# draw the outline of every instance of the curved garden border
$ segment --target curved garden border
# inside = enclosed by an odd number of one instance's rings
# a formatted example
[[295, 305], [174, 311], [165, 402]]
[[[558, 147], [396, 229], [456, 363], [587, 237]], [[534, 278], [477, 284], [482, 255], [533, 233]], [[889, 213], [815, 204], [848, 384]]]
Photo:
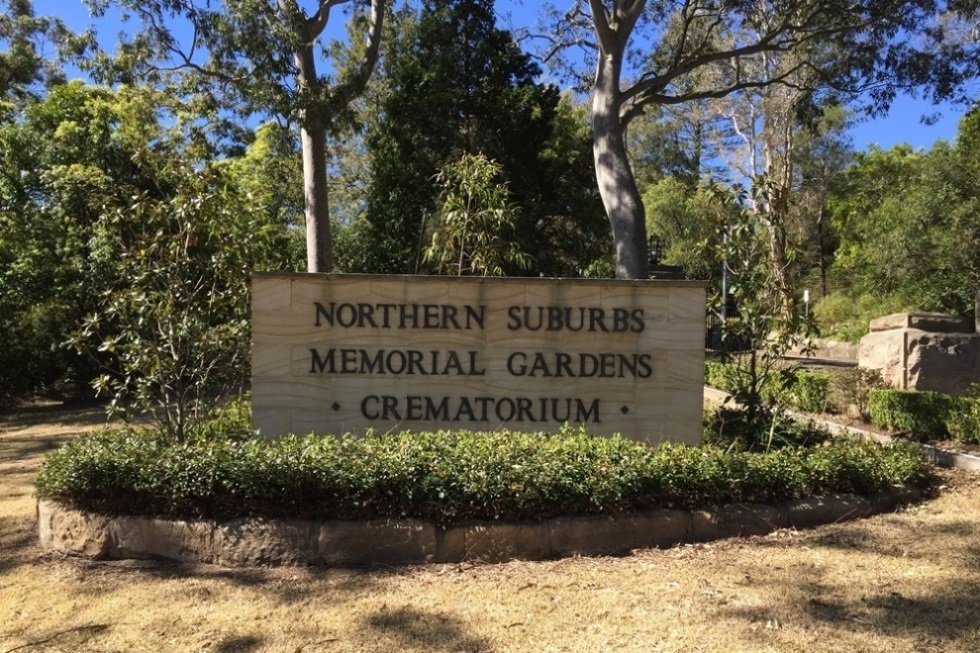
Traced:
[[774, 506], [759, 504], [725, 504], [710, 509], [690, 510], [666, 509], [611, 516], [564, 516], [535, 523], [472, 522], [443, 527], [422, 520], [383, 520], [362, 522], [237, 519], [221, 522], [210, 520], [177, 520], [132, 516], [110, 516], [80, 511], [50, 500], [38, 501], [38, 521], [41, 546], [51, 550], [94, 559], [155, 558], [230, 566], [279, 565], [323, 565], [335, 567], [358, 567], [380, 564], [443, 563], [473, 560], [500, 562], [513, 559], [536, 560], [579, 555], [617, 555], [639, 548], [666, 547], [679, 543], [707, 541], [737, 536], [766, 534], [780, 528], [804, 528], [887, 512], [922, 498], [917, 489], [898, 489], [869, 499], [849, 494], [788, 501]]

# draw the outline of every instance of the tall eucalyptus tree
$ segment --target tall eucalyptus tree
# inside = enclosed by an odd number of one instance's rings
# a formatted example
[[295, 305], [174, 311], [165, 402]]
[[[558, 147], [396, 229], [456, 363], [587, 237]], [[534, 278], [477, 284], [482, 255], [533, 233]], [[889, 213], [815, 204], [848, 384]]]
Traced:
[[[616, 275], [625, 279], [646, 277], [646, 239], [642, 201], [627, 152], [624, 128], [649, 106], [682, 104], [776, 84], [797, 85], [801, 70], [807, 72], [805, 85], [814, 93], [830, 88], [837, 93], [854, 94], [868, 90], [879, 107], [887, 105], [899, 87], [926, 84], [946, 95], [955, 91], [963, 75], [973, 74], [975, 45], [960, 43], [957, 50], [947, 48], [945, 3], [921, 0], [574, 0], [567, 11], [551, 10], [557, 22], [547, 34], [551, 55], [571, 44], [587, 47], [595, 72], [592, 88], [593, 149], [598, 185], [610, 224], [616, 249]], [[815, 44], [834, 42], [834, 56], [817, 61], [802, 55], [790, 66], [775, 69], [757, 64], [759, 59], [776, 54], [826, 52]], [[698, 72], [696, 84], [689, 84], [693, 72]]]
[[[308, 269], [313, 272], [329, 271], [332, 267], [327, 177], [327, 136], [352, 125], [351, 102], [363, 92], [376, 64], [388, 0], [160, 0], [152, 3], [141, 0], [85, 0], [95, 15], [102, 15], [112, 4], [139, 23], [140, 31], [125, 38], [114, 58], [103, 57], [92, 66], [105, 81], [141, 78], [172, 84], [175, 92], [188, 94], [191, 110], [216, 116], [224, 109], [242, 117], [257, 113], [275, 115], [299, 125], [302, 146]], [[333, 9], [347, 5], [350, 20], [358, 27], [362, 38], [352, 40], [345, 51], [324, 42]]]

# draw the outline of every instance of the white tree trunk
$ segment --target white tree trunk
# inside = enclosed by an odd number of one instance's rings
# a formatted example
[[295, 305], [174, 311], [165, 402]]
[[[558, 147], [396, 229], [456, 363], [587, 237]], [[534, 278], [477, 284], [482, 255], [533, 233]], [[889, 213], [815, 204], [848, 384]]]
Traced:
[[328, 272], [332, 271], [331, 244], [327, 180], [326, 129], [321, 128], [302, 128], [301, 137], [304, 182], [304, 206], [306, 229], [307, 257], [308, 272]]
[[593, 100], [593, 112], [594, 160], [599, 192], [611, 226], [616, 256], [616, 277], [622, 279], [642, 279], [647, 277], [647, 250], [644, 208], [628, 157], [620, 111], [619, 65], [615, 54], [602, 54], [599, 60]]

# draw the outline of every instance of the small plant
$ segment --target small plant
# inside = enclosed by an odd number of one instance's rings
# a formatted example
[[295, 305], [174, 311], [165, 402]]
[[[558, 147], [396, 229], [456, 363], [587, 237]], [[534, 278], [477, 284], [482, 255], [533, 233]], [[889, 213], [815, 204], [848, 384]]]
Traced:
[[[773, 423], [781, 409], [783, 397], [780, 386], [786, 387], [787, 375], [780, 368], [785, 354], [792, 349], [812, 350], [810, 322], [788, 286], [787, 279], [798, 249], [786, 240], [784, 207], [777, 184], [764, 177], [756, 177], [749, 192], [739, 185], [729, 191], [714, 187], [712, 194], [719, 204], [714, 231], [724, 238], [710, 238], [702, 244], [703, 254], [723, 265], [729, 279], [724, 298], [721, 293], [713, 294], [710, 301], [712, 311], [723, 320], [722, 360], [737, 367], [739, 371], [728, 377], [735, 385], [726, 389], [731, 393], [733, 402], [744, 409], [748, 421], [754, 425], [748, 432], [761, 434]], [[735, 353], [736, 343], [748, 345], [748, 351]], [[737, 308], [737, 314], [730, 315], [727, 308], [732, 304]]]
[[[760, 398], [764, 403], [776, 406], [786, 406], [809, 412], [825, 412], [830, 404], [829, 398], [830, 378], [826, 373], [795, 369], [772, 369], [768, 373], [764, 383], [760, 384]], [[750, 373], [741, 366], [733, 363], [723, 363], [716, 361], [705, 361], [705, 378], [707, 384], [733, 394], [745, 384], [750, 383]]]
[[829, 399], [830, 377], [827, 373], [802, 370], [797, 370], [790, 375], [790, 382], [785, 386], [786, 402], [792, 407], [803, 411], [817, 413], [826, 412], [830, 404]]
[[956, 440], [967, 443], [980, 444], [980, 384], [975, 383], [970, 386], [965, 396], [958, 398], [948, 416], [946, 425], [951, 437]]
[[847, 412], [852, 409], [863, 419], [869, 419], [869, 410], [870, 394], [872, 390], [886, 388], [881, 374], [878, 370], [860, 367], [836, 369], [830, 378], [830, 403], [838, 412]]
[[443, 168], [436, 179], [442, 190], [437, 217], [438, 223], [430, 245], [425, 252], [425, 260], [434, 264], [439, 272], [460, 276], [471, 274], [486, 276], [502, 276], [509, 265], [525, 270], [531, 261], [512, 237], [518, 209], [511, 201], [507, 185], [498, 181], [503, 172], [503, 166], [480, 155], [467, 154]]
[[870, 390], [869, 399], [869, 415], [872, 423], [880, 427], [907, 433], [910, 438], [920, 441], [939, 440], [949, 435], [946, 423], [956, 403], [956, 398], [942, 393], [927, 391], [911, 391], [888, 389]]
[[768, 451], [790, 447], [812, 447], [821, 445], [829, 441], [831, 437], [828, 432], [810, 423], [805, 423], [777, 414], [773, 415], [772, 422], [759, 431], [758, 424], [749, 420], [746, 411], [724, 407], [716, 411], [705, 414], [703, 444], [724, 448], [729, 451]]

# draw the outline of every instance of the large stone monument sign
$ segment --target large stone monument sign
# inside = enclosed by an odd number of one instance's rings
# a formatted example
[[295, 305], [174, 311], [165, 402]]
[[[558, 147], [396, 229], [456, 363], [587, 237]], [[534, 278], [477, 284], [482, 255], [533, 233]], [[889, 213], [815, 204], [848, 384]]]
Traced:
[[456, 428], [474, 430], [505, 428], [527, 431], [555, 431], [565, 422], [602, 435], [620, 434], [637, 440], [699, 442], [702, 418], [705, 284], [694, 282], [366, 276], [362, 275], [256, 274], [253, 280], [253, 344], [252, 367], [253, 425], [260, 435], [296, 434]]

